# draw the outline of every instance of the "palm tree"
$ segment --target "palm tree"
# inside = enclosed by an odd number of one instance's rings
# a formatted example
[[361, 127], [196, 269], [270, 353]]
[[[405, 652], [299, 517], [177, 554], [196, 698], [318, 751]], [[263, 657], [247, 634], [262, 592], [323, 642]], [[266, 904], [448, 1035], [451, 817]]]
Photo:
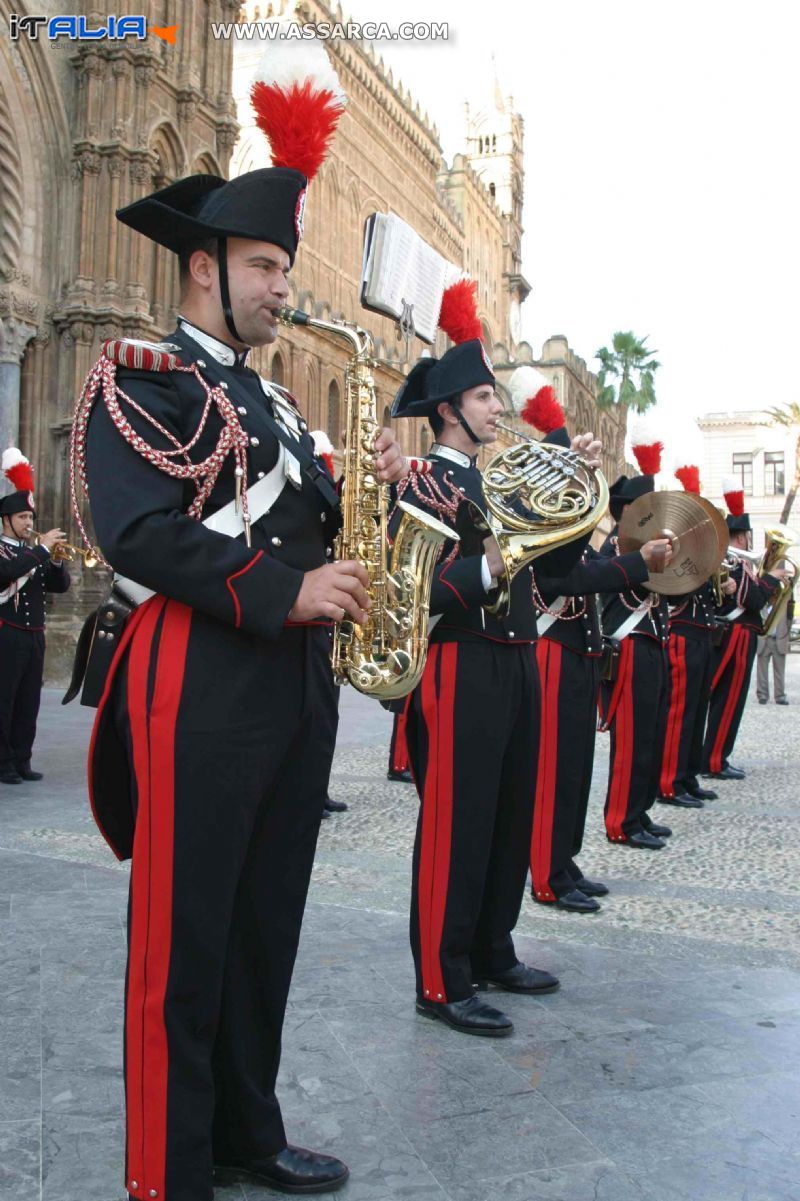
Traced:
[[[654, 373], [660, 365], [653, 357], [657, 352], [646, 347], [647, 338], [638, 339], [631, 331], [625, 332], [619, 331], [613, 334], [612, 350], [602, 346], [595, 354], [602, 364], [598, 376], [599, 389], [597, 404], [599, 408], [610, 408], [616, 405], [642, 413], [655, 404]], [[614, 382], [608, 381], [619, 381], [617, 389]], [[634, 377], [638, 375], [638, 387]]]
[[781, 524], [787, 523], [800, 483], [800, 402], [787, 402], [782, 405], [767, 410], [769, 416], [778, 423], [786, 427], [792, 428], [797, 431], [795, 457], [795, 475], [791, 486], [786, 496], [780, 519]]

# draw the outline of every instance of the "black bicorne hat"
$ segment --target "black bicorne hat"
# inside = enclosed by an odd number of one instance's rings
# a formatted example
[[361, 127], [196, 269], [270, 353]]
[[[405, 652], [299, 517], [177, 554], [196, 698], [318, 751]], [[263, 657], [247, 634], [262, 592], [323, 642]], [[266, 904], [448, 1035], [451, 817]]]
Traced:
[[749, 514], [745, 512], [735, 516], [731, 514], [726, 515], [726, 522], [730, 533], [743, 532], [748, 533], [752, 531]]
[[116, 216], [120, 221], [175, 253], [195, 242], [216, 238], [239, 237], [272, 243], [283, 248], [293, 263], [302, 233], [303, 213], [307, 181], [304, 175], [294, 169], [273, 167], [256, 170], [227, 181], [215, 175], [197, 175], [188, 177], [155, 192], [117, 211]]
[[0, 500], [0, 517], [10, 517], [25, 512], [35, 513], [33, 493], [28, 491], [17, 491], [7, 495]]
[[615, 521], [619, 520], [626, 505], [641, 496], [654, 491], [654, 476], [645, 474], [633, 477], [622, 475], [609, 487], [609, 508]]
[[391, 413], [391, 417], [425, 417], [435, 413], [440, 403], [452, 401], [466, 390], [485, 384], [495, 385], [495, 377], [491, 363], [480, 339], [472, 339], [451, 347], [440, 359], [429, 357], [423, 358], [414, 366], [395, 397]]

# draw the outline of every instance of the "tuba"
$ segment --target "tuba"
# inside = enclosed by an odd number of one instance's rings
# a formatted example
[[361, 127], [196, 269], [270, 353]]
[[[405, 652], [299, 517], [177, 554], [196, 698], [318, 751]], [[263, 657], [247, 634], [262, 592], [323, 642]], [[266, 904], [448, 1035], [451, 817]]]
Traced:
[[[758, 576], [763, 577], [784, 560], [792, 567], [796, 576], [799, 565], [786, 553], [788, 548], [798, 541], [798, 536], [792, 529], [783, 525], [775, 525], [764, 529], [765, 549], [758, 566]], [[794, 579], [779, 581], [778, 588], [772, 599], [761, 609], [762, 628], [761, 632], [764, 636], [772, 631], [785, 611], [793, 591]]]
[[456, 526], [467, 553], [479, 553], [483, 548], [483, 539], [492, 535], [498, 544], [505, 568], [492, 601], [484, 606], [493, 615], [504, 616], [509, 610], [511, 581], [523, 569], [539, 556], [584, 536], [594, 530], [607, 510], [609, 501], [608, 483], [601, 471], [591, 467], [576, 453], [520, 433], [507, 424], [498, 421], [497, 426], [514, 437], [517, 443], [500, 451], [491, 458], [483, 472], [483, 489], [488, 515], [469, 502], [460, 506]]
[[346, 416], [342, 507], [343, 524], [335, 545], [336, 558], [358, 560], [368, 572], [371, 605], [363, 628], [347, 617], [334, 625], [332, 664], [337, 683], [351, 683], [358, 691], [381, 700], [396, 700], [410, 693], [421, 678], [427, 653], [429, 602], [434, 568], [445, 541], [459, 540], [450, 528], [404, 500], [398, 503], [403, 514], [391, 549], [388, 543], [387, 521], [390, 488], [378, 481], [375, 470], [374, 440], [378, 431], [376, 391], [372, 375], [373, 346], [370, 334], [358, 326], [338, 321], [323, 321], [287, 307], [280, 309], [279, 318], [285, 324], [315, 328], [346, 341], [351, 352], [345, 372]]

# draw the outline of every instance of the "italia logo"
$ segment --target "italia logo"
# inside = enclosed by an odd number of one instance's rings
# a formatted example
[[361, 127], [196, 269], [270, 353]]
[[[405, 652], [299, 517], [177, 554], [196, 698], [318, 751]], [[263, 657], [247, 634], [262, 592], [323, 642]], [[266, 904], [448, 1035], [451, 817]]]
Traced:
[[297, 200], [294, 218], [296, 235], [298, 243], [302, 239], [304, 227], [304, 217], [307, 189], [303, 189], [300, 193]]

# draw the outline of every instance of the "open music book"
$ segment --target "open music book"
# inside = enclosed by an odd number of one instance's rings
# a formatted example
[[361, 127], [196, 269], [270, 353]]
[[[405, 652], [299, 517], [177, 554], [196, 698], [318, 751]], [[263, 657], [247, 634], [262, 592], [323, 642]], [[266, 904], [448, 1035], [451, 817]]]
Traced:
[[415, 335], [425, 342], [432, 344], [435, 340], [443, 291], [462, 274], [460, 269], [440, 255], [404, 221], [393, 213], [374, 213], [366, 220], [360, 298], [363, 307], [401, 320], [409, 308]]

